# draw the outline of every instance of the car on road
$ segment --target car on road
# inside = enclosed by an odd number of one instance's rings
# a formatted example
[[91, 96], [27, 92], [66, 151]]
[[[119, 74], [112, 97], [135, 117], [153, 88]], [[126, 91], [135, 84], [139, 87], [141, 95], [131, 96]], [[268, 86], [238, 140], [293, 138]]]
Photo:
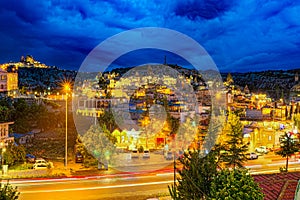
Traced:
[[139, 158], [139, 154], [138, 150], [132, 150], [131, 154], [131, 158]]
[[246, 156], [248, 160], [258, 159], [258, 155], [256, 153], [252, 152], [251, 153], [247, 153]]
[[150, 151], [148, 150], [144, 150], [143, 154], [143, 158], [150, 158]]
[[76, 152], [75, 158], [75, 162], [78, 163], [83, 163], [84, 159], [83, 155], [79, 152], [77, 154]]
[[170, 151], [166, 153], [165, 158], [167, 160], [173, 160], [173, 153]]
[[269, 152], [267, 148], [265, 147], [267, 146], [262, 146], [258, 147], [254, 150], [258, 153], [265, 153], [265, 154]]

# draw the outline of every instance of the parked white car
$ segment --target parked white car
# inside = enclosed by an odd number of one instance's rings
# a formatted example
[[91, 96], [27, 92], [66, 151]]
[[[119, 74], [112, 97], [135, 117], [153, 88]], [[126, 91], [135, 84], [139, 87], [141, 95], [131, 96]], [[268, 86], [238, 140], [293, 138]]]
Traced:
[[252, 152], [251, 153], [247, 153], [246, 155], [247, 159], [251, 160], [259, 158], [258, 157], [258, 155], [256, 153]]
[[144, 150], [143, 157], [144, 158], [150, 158], [150, 151], [148, 150]]
[[267, 146], [259, 146], [261, 147], [257, 147], [255, 150], [256, 152], [261, 153], [268, 153], [269, 152], [266, 147]]
[[44, 169], [51, 168], [53, 167], [53, 163], [52, 162], [48, 162], [44, 159], [42, 158], [37, 158], [35, 161], [34, 165], [33, 163], [33, 169]]
[[173, 152], [170, 151], [166, 153], [165, 158], [167, 160], [173, 160]]
[[138, 150], [134, 149], [136, 150], [132, 150], [131, 154], [130, 158], [131, 156], [131, 159], [139, 158], [139, 154]]

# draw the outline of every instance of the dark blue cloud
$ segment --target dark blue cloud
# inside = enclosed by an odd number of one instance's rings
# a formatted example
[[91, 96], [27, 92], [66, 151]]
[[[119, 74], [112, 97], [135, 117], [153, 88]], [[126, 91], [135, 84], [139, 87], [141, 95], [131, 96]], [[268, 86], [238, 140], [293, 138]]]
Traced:
[[[16, 0], [0, 1], [0, 36], [1, 40], [0, 51], [0, 63], [19, 59], [21, 55], [31, 54], [37, 59], [47, 64], [67, 68], [78, 69], [87, 54], [97, 45], [109, 37], [130, 29], [142, 27], [166, 27], [184, 33], [199, 42], [212, 57], [221, 71], [249, 71], [249, 69], [262, 70], [276, 68], [293, 68], [300, 67], [300, 2], [292, 0], [271, 1], [267, 0], [258, 1], [254, 0], [242, 0], [238, 1], [224, 0], [214, 0], [162, 1], [154, 0], [150, 1], [142, 0], [82, 1], [76, 0], [63, 2], [54, 0], [36, 1]], [[131, 54], [126, 57], [126, 66], [134, 64], [138, 58], [142, 63], [145, 59], [140, 56], [130, 58]], [[175, 55], [168, 58], [171, 63], [179, 62]], [[147, 60], [153, 56], [153, 60], [156, 60], [156, 55], [148, 53]]]
[[182, 16], [186, 16], [188, 18], [192, 20], [194, 20], [198, 18], [208, 19], [213, 19], [218, 17], [224, 13], [225, 12], [229, 10], [233, 3], [233, 1], [229, 0], [228, 1], [224, 0], [225, 1], [213, 0], [195, 0], [191, 1], [182, 1], [177, 4], [174, 11], [176, 15]]

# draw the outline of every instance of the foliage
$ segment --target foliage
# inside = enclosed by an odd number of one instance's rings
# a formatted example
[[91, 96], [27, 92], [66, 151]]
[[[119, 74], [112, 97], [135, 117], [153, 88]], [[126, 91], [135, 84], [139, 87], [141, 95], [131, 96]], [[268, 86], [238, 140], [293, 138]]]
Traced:
[[214, 178], [211, 184], [211, 188], [210, 195], [212, 200], [234, 199], [253, 200], [264, 200], [264, 195], [261, 191], [261, 189], [257, 183], [256, 184], [252, 176], [248, 174], [246, 170], [236, 169], [231, 170], [227, 169], [218, 172]]
[[4, 159], [4, 164], [6, 164], [10, 166], [15, 164], [16, 163], [21, 163], [25, 161], [26, 151], [25, 152], [25, 147], [21, 145], [16, 146], [15, 144], [11, 143], [9, 143], [6, 149], [6, 150], [3, 155]]
[[[297, 113], [293, 115], [294, 126], [298, 128], [300, 128], [300, 113]], [[296, 111], [298, 109], [299, 111], [299, 108], [297, 107], [299, 107], [297, 103], [297, 106]]]
[[99, 89], [106, 90], [109, 82], [108, 81], [103, 75], [101, 72], [97, 75], [98, 83], [99, 86], [101, 88]]
[[118, 127], [115, 121], [117, 121], [114, 118], [113, 112], [111, 110], [107, 111], [107, 109], [98, 119], [100, 125], [103, 126], [104, 126], [111, 132], [117, 128], [118, 128]]
[[142, 146], [141, 145], [138, 149], [139, 153], [145, 152], [144, 151], [144, 147]]
[[279, 170], [281, 172], [287, 172], [287, 171], [286, 167], [280, 167]]
[[206, 199], [210, 192], [211, 183], [213, 178], [217, 172], [217, 168], [215, 158], [215, 151], [211, 151], [207, 156], [203, 157], [201, 151], [196, 150], [192, 152], [185, 153], [183, 158], [179, 160], [183, 166], [182, 170], [179, 171], [178, 184], [174, 185], [168, 187], [170, 194], [174, 200], [181, 199], [188, 199], [193, 200]]
[[175, 145], [181, 149], [187, 149], [189, 144], [191, 143], [194, 138], [197, 134], [198, 128], [196, 125], [193, 125], [193, 119], [189, 118], [187, 118], [185, 122], [180, 125], [176, 134], [177, 141], [175, 142], [180, 143]]
[[103, 128], [98, 127], [100, 126], [92, 125], [88, 131], [82, 136], [82, 140], [84, 144], [86, 149], [97, 159], [100, 161], [108, 160], [112, 159], [111, 155], [112, 156], [116, 150], [115, 146], [113, 145], [115, 144], [117, 140], [106, 127], [106, 126], [101, 127]]
[[17, 200], [19, 196], [20, 192], [18, 192], [17, 187], [13, 187], [7, 182], [8, 183], [4, 184], [1, 183], [0, 200]]
[[292, 134], [288, 133], [283, 134], [285, 135], [280, 136], [280, 142], [281, 148], [277, 151], [274, 153], [276, 154], [286, 158], [286, 165], [285, 170], [288, 171], [288, 160], [290, 156], [294, 154], [294, 153], [299, 151], [299, 143], [298, 139], [296, 139], [292, 138]]
[[50, 106], [54, 109], [60, 108], [61, 106], [61, 105], [52, 101], [46, 100], [46, 99], [42, 101], [45, 103], [45, 104]]
[[25, 163], [21, 164], [18, 164], [10, 167], [9, 169], [12, 170], [25, 170], [32, 169], [33, 168], [33, 164], [31, 163]]
[[[21, 133], [26, 133], [30, 131], [36, 127], [40, 128], [42, 131], [47, 130], [56, 126], [61, 122], [61, 116], [56, 115], [54, 112], [50, 112], [44, 104], [38, 104], [35, 102], [28, 104], [24, 99], [20, 99], [14, 100], [7, 98], [3, 99], [0, 99], [0, 122], [6, 122], [13, 121], [14, 123], [12, 126], [14, 132]], [[47, 101], [46, 104], [51, 104], [54, 102]]]
[[218, 170], [218, 160], [217, 160], [220, 149], [219, 146], [213, 149], [209, 154], [204, 157], [200, 156], [202, 151], [197, 151], [185, 153], [183, 158], [179, 160], [183, 166], [182, 170], [179, 171], [178, 184], [170, 186], [168, 186], [170, 194], [173, 200], [184, 199], [198, 200], [213, 199], [220, 200], [230, 199], [261, 200], [265, 197], [259, 186], [250, 175], [247, 170], [240, 168], [231, 170], [227, 169]]
[[0, 121], [2, 122], [6, 122], [11, 121], [12, 117], [12, 111], [9, 107], [5, 106], [0, 106]]
[[233, 84], [233, 82], [234, 82], [231, 74], [229, 72], [226, 79], [226, 81], [228, 85]]
[[227, 139], [224, 143], [224, 148], [225, 152], [222, 157], [222, 159], [225, 163], [227, 167], [239, 168], [243, 167], [244, 162], [247, 160], [246, 155], [245, 155], [248, 149], [247, 144], [243, 144], [243, 126], [239, 119], [239, 117], [234, 114], [230, 112], [228, 116], [228, 118], [226, 126], [226, 133]]
[[82, 142], [79, 136], [77, 136], [75, 147], [75, 151], [77, 154], [77, 152], [83, 155], [87, 154], [86, 153], [86, 150], [83, 143]]
[[77, 137], [75, 147], [75, 153], [79, 153], [83, 155], [84, 158], [83, 163], [84, 167], [88, 167], [86, 168], [97, 165], [97, 159], [94, 158], [91, 154], [85, 147], [85, 146], [82, 142], [80, 137], [78, 135]]

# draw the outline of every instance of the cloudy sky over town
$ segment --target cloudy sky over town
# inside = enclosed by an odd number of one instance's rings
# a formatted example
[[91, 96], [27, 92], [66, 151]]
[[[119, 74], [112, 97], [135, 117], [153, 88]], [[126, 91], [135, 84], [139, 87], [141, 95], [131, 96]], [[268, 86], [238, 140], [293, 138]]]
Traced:
[[[185, 34], [198, 42], [208, 53], [213, 59], [220, 71], [229, 72], [260, 71], [268, 69], [285, 69], [300, 68], [300, 1], [290, 0], [280, 0], [276, 1], [264, 0], [191, 0], [184, 1], [134, 0], [121, 1], [117, 0], [107, 1], [81, 1], [77, 0], [57, 1], [47, 1], [6, 0], [8, 1], [0, 1], [0, 36], [1, 40], [0, 51], [0, 63], [19, 60], [21, 56], [29, 54], [43, 63], [57, 66], [61, 68], [77, 70], [86, 57], [95, 47], [108, 38], [131, 29], [145, 27], [158, 27], [171, 29]], [[167, 62], [182, 65], [187, 64], [184, 60], [175, 55], [160, 51], [146, 49], [128, 53], [115, 61], [114, 65], [127, 67], [147, 62], [158, 63], [163, 63], [165, 54], [167, 56]]]

